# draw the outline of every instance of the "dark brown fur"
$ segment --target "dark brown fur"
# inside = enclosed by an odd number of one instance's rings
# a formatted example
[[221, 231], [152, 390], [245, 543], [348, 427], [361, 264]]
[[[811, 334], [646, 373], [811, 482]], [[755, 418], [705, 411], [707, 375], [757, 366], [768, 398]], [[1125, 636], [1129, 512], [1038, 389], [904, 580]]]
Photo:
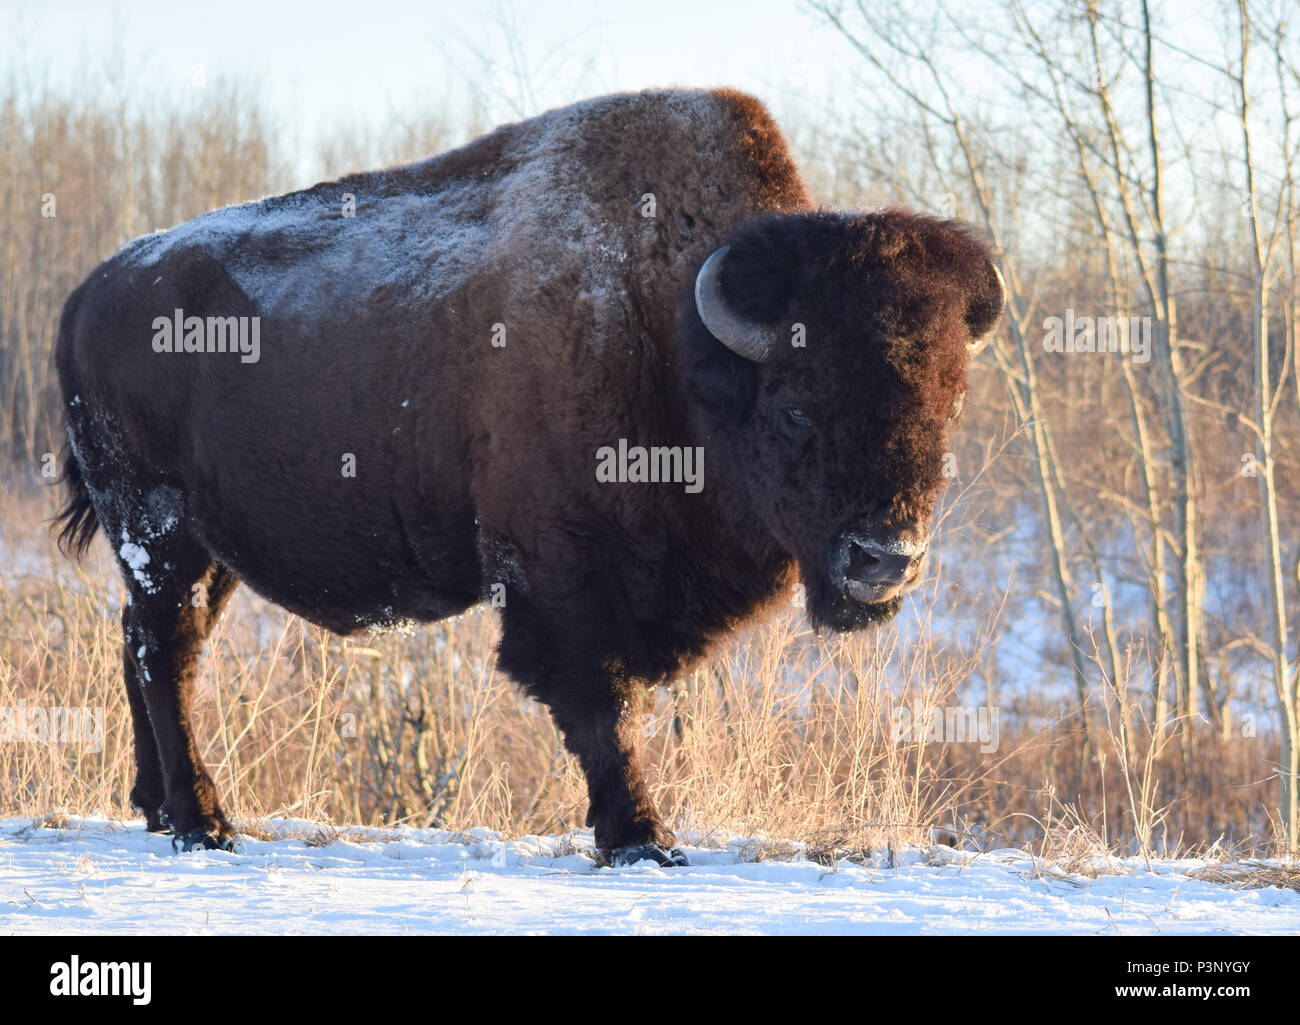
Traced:
[[[196, 655], [237, 581], [319, 625], [344, 633], [407, 618], [429, 622], [464, 610], [505, 585], [500, 665], [548, 707], [588, 778], [596, 842], [605, 852], [672, 842], [641, 782], [634, 717], [644, 687], [681, 671], [802, 578], [815, 621], [844, 630], [893, 614], [900, 598], [864, 604], [845, 598], [830, 568], [837, 539], [853, 524], [924, 531], [941, 485], [948, 416], [965, 383], [968, 342], [995, 322], [1001, 303], [988, 251], [958, 225], [896, 211], [855, 215], [814, 212], [776, 125], [753, 97], [725, 91], [649, 93], [606, 98], [504, 128], [461, 149], [416, 165], [343, 179], [136, 241], [96, 271], [66, 302], [57, 355], [71, 438], [62, 542], [82, 551], [99, 525], [120, 559], [131, 602], [124, 608], [124, 664], [140, 769], [132, 797], [154, 827], [222, 842], [232, 832], [189, 730]], [[726, 241], [733, 246], [721, 281], [727, 304], [753, 321], [806, 329], [807, 347], [780, 345], [765, 364], [750, 363], [722, 345], [701, 324], [690, 291], [704, 258]], [[261, 316], [262, 360], [245, 365], [227, 354], [157, 354], [150, 346], [153, 319], [178, 307], [195, 316]], [[596, 450], [623, 437], [631, 444], [704, 447], [704, 486], [597, 483]], [[356, 195], [358, 223], [335, 220], [340, 194]], [[454, 211], [443, 233], [421, 222], [424, 208]], [[506, 348], [490, 345], [492, 324], [506, 324]], [[340, 475], [342, 454], [356, 456], [356, 478]], [[791, 424], [791, 406], [808, 412], [811, 429]], [[659, 212], [643, 218], [639, 203], [653, 193]]]

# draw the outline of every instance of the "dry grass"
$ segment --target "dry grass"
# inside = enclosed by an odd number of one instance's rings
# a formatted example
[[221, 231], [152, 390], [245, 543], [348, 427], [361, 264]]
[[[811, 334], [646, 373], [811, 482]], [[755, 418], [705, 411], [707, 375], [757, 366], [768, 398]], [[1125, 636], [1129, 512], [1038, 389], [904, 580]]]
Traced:
[[[891, 710], [917, 702], [936, 709], [969, 700], [969, 680], [987, 654], [989, 623], [959, 645], [928, 619], [867, 635], [816, 637], [794, 611], [742, 636], [718, 658], [649, 699], [643, 714], [647, 777], [671, 825], [697, 843], [730, 842], [747, 861], [807, 856], [829, 865], [938, 842], [980, 851], [1013, 843], [1081, 873], [1103, 853], [1173, 852], [1230, 832], [1247, 853], [1262, 853], [1266, 846], [1229, 804], [1215, 817], [1189, 794], [1174, 794], [1159, 776], [1173, 769], [1161, 755], [1124, 766], [1121, 745], [1083, 774], [1070, 719], [1050, 721], [1045, 732], [1007, 727], [1030, 710], [1003, 706], [1004, 733], [998, 751], [894, 735]], [[195, 714], [204, 755], [232, 813], [250, 835], [283, 836], [282, 817], [349, 825], [342, 833], [307, 824], [309, 842], [323, 844], [401, 824], [459, 831], [486, 825], [509, 836], [565, 833], [583, 825], [586, 790], [544, 708], [524, 698], [495, 667], [496, 621], [486, 609], [411, 632], [342, 639], [308, 625], [241, 590], [219, 626], [201, 670]], [[52, 512], [52, 494], [1, 497], [0, 707], [87, 706], [104, 710], [102, 749], [83, 744], [0, 743], [1, 815], [49, 816], [67, 812], [132, 817], [125, 801], [134, 775], [129, 714], [121, 682], [118, 614], [123, 594], [108, 552], [100, 543], [82, 566], [55, 555], [41, 521]], [[1124, 801], [1135, 791], [1151, 794], [1152, 807], [1135, 817]], [[1251, 773], [1264, 767], [1220, 758], [1212, 768]], [[1133, 827], [1154, 820], [1163, 828], [1159, 844]], [[1123, 773], [1147, 774], [1125, 787]]]
[[1273, 887], [1300, 892], [1300, 865], [1293, 865], [1265, 863], [1254, 860], [1209, 866], [1189, 873], [1195, 878], [1240, 889], [1259, 889]]

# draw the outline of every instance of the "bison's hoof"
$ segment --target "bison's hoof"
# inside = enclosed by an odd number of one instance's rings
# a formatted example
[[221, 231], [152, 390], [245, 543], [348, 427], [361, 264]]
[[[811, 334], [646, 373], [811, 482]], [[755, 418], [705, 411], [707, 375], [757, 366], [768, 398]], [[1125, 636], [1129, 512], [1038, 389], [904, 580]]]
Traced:
[[652, 844], [619, 849], [609, 853], [607, 856], [609, 867], [627, 867], [643, 861], [649, 861], [661, 867], [686, 867], [689, 863], [683, 852], [676, 848], [668, 848]]
[[161, 810], [162, 801], [138, 798], [134, 791], [130, 799], [131, 807], [141, 813], [145, 819], [148, 832], [163, 833], [169, 832], [169, 827], [166, 821], [166, 816]]
[[186, 853], [196, 850], [219, 850], [233, 853], [237, 850], [234, 837], [196, 831], [182, 835], [174, 835], [172, 839], [173, 851], [182, 853]]

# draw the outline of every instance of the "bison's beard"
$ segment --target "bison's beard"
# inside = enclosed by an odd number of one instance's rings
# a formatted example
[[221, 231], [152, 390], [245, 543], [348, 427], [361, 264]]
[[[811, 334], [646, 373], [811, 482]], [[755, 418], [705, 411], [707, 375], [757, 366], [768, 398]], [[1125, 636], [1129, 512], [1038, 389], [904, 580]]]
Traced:
[[807, 610], [814, 627], [839, 632], [853, 631], [889, 621], [898, 613], [902, 605], [903, 597], [901, 593], [878, 602], [865, 602], [857, 600], [830, 585], [826, 580], [820, 580], [815, 586], [808, 589], [811, 596]]

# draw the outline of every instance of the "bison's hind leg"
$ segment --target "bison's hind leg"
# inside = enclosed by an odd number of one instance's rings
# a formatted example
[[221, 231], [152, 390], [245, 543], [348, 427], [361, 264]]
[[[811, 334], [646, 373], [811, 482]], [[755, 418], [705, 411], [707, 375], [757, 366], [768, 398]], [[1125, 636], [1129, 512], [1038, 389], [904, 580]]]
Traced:
[[200, 544], [177, 527], [174, 531], [136, 534], [127, 526], [110, 537], [128, 587], [129, 602], [123, 611], [125, 681], [132, 711], [137, 757], [137, 779], [131, 795], [132, 803], [144, 810], [149, 829], [169, 828], [186, 850], [194, 846], [228, 848], [234, 832], [222, 810], [214, 784], [201, 759], [190, 719], [198, 657], [238, 579], [232, 572], [213, 560]]
[[123, 650], [123, 672], [126, 692], [131, 713], [136, 764], [136, 777], [129, 796], [130, 804], [144, 814], [148, 830], [152, 832], [164, 832], [168, 830], [163, 820], [162, 807], [166, 796], [160, 759], [149, 717], [137, 655], [131, 646], [134, 606], [129, 602], [122, 608]]

